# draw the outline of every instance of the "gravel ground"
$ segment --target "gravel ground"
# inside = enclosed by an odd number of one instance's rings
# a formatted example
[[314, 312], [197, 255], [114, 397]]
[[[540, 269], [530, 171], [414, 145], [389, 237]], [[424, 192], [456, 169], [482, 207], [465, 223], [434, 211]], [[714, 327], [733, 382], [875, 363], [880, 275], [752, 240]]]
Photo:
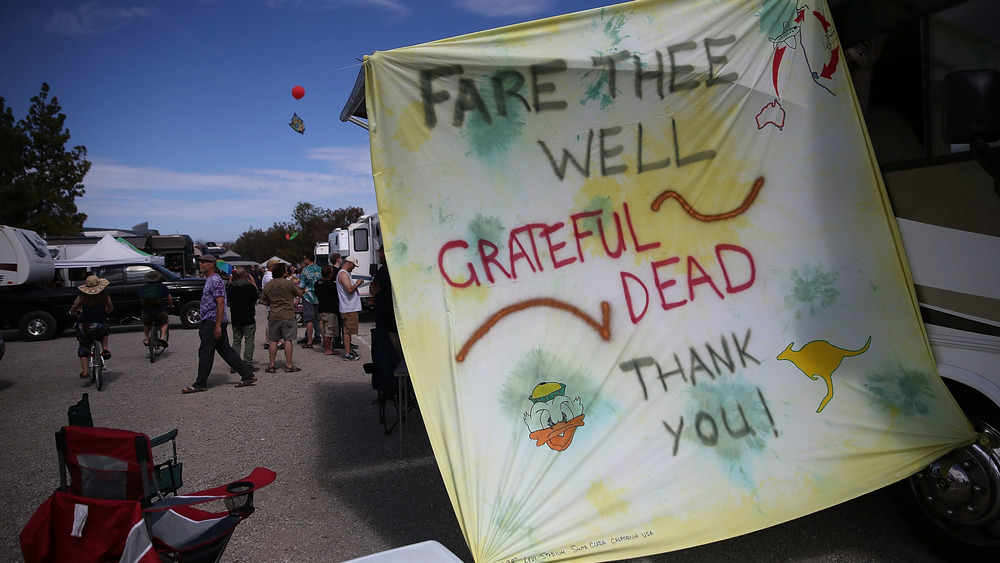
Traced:
[[[358, 363], [322, 355], [322, 347], [294, 350], [294, 361], [303, 371], [283, 374], [283, 354], [278, 352], [278, 374], [264, 374], [268, 354], [262, 347], [265, 312], [258, 306], [256, 364], [261, 367], [255, 387], [233, 388], [238, 377], [217, 357], [208, 392], [182, 396], [179, 389], [193, 382], [196, 374], [197, 331], [171, 326], [171, 347], [153, 364], [148, 363], [139, 327], [113, 328], [109, 347], [113, 352], [103, 393], [76, 377], [79, 369], [72, 332], [46, 342], [21, 342], [14, 333], [6, 332], [7, 354], [0, 363], [0, 453], [0, 561], [21, 561], [17, 535], [35, 509], [59, 485], [53, 433], [66, 422], [66, 409], [88, 391], [95, 424], [158, 434], [178, 427], [178, 454], [184, 465], [184, 492], [192, 492], [236, 480], [260, 465], [274, 470], [278, 480], [255, 495], [256, 513], [238, 527], [222, 559], [227, 562], [283, 562], [340, 561], [434, 538], [465, 561], [472, 561], [440, 476], [419, 414], [412, 418], [401, 459], [398, 429], [388, 436], [378, 422], [378, 406], [371, 404], [376, 395], [361, 365], [370, 360], [369, 325], [362, 322]], [[638, 561], [936, 561], [908, 533], [881, 491], [803, 519], [735, 539]]]

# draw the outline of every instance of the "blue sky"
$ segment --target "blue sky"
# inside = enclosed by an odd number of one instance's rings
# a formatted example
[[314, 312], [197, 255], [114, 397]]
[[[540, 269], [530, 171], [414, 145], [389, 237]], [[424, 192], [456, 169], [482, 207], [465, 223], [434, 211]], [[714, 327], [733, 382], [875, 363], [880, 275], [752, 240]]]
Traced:
[[[290, 221], [292, 209], [299, 200], [330, 209], [354, 206], [377, 212], [366, 130], [338, 120], [360, 67], [358, 60], [366, 54], [614, 3], [610, 0], [265, 0], [77, 1], [37, 0], [30, 2], [3, 2], [0, 11], [0, 95], [20, 120], [45, 81], [62, 107], [71, 136], [69, 146], [85, 145], [92, 167], [85, 179], [86, 193], [76, 204], [88, 217], [85, 227], [126, 228], [144, 221], [163, 234], [184, 233], [203, 241], [232, 241], [250, 227], [266, 229], [277, 221]], [[305, 119], [306, 133], [300, 136], [288, 126], [293, 112]], [[296, 101], [290, 91], [296, 84], [305, 88], [305, 97]]]

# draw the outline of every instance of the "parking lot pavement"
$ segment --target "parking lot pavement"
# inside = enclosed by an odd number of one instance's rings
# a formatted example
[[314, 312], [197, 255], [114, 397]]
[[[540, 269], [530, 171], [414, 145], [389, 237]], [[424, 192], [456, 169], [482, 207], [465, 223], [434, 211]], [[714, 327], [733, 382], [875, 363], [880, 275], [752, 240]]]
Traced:
[[[184, 465], [184, 492], [196, 491], [243, 477], [258, 465], [277, 471], [277, 480], [254, 497], [258, 511], [238, 527], [222, 560], [227, 562], [340, 561], [430, 539], [439, 541], [465, 561], [472, 561], [439, 473], [420, 416], [413, 417], [405, 444], [405, 456], [400, 460], [398, 430], [387, 436], [379, 422], [375, 396], [362, 364], [370, 359], [370, 324], [362, 323], [359, 340], [362, 361], [348, 362], [323, 354], [322, 347], [306, 349], [296, 346], [293, 360], [302, 372], [266, 374], [267, 353], [262, 348], [266, 313], [258, 306], [256, 364], [261, 367], [256, 386], [233, 388], [238, 379], [217, 356], [207, 392], [183, 396], [179, 390], [195, 381], [198, 332], [171, 325], [170, 348], [151, 365], [138, 326], [113, 328], [109, 347], [112, 352], [105, 391], [99, 392], [77, 377], [76, 341], [71, 332], [45, 342], [22, 342], [12, 333], [4, 333], [8, 352], [0, 363], [0, 529], [0, 561], [21, 560], [17, 536], [35, 509], [59, 485], [53, 433], [66, 422], [66, 409], [88, 392], [96, 425], [142, 431], [154, 436], [177, 427], [179, 456]], [[888, 504], [882, 491], [807, 517], [746, 536], [665, 555], [642, 558], [642, 562], [763, 561], [937, 561], [918, 544]]]

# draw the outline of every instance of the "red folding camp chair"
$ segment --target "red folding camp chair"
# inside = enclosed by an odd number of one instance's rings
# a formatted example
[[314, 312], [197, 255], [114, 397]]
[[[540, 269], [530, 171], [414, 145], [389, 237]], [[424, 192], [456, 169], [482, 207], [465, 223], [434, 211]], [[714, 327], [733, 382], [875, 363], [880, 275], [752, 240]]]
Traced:
[[[60, 459], [60, 489], [36, 511], [20, 535], [22, 551], [27, 563], [71, 560], [83, 562], [116, 559], [141, 562], [164, 559], [189, 562], [218, 561], [237, 525], [252, 514], [254, 491], [273, 482], [276, 476], [270, 469], [257, 468], [244, 479], [195, 493], [165, 498], [156, 493], [150, 438], [144, 434], [114, 429], [77, 426], [66, 426], [56, 433], [56, 441]], [[194, 506], [214, 501], [223, 509], [212, 512]]]

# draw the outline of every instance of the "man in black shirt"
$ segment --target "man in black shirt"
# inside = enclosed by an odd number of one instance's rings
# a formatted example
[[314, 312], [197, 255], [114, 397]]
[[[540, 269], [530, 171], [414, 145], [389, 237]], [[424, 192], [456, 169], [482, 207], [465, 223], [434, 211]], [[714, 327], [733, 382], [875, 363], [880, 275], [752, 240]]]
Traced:
[[322, 268], [322, 278], [315, 282], [313, 291], [318, 299], [318, 311], [323, 331], [324, 355], [335, 355], [338, 353], [333, 348], [334, 339], [338, 336], [340, 331], [339, 320], [339, 298], [335, 276], [336, 269], [329, 265]]
[[[254, 372], [259, 370], [252, 362], [256, 329], [255, 319], [256, 305], [259, 295], [257, 286], [249, 280], [245, 267], [235, 267], [231, 282], [227, 286], [228, 301], [231, 313], [231, 324], [233, 336], [233, 348], [239, 356], [243, 344], [243, 360]], [[236, 373], [235, 367], [230, 373]]]

